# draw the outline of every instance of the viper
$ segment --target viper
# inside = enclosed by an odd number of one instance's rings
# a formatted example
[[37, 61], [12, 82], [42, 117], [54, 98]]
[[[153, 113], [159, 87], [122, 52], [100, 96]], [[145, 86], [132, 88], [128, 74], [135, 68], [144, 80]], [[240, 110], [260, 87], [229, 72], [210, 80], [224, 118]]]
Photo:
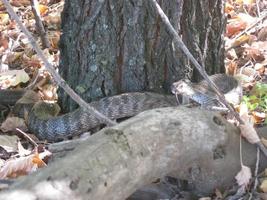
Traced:
[[[102, 124], [101, 120], [95, 117], [93, 113], [90, 113], [80, 108], [60, 116], [55, 116], [48, 111], [53, 109], [54, 105], [39, 101], [36, 103], [30, 103], [22, 108], [28, 112], [27, 123], [29, 130], [33, 133], [40, 139], [44, 139], [51, 142], [71, 136], [78, 135], [84, 132], [99, 126]], [[143, 111], [155, 108], [163, 107], [176, 106], [177, 104], [176, 97], [173, 95], [167, 95], [148, 92], [131, 92], [109, 97], [105, 97], [97, 101], [88, 104], [93, 107], [107, 117], [114, 120], [133, 116]], [[172, 87], [172, 92], [176, 94], [180, 94], [185, 96], [201, 105], [205, 105], [209, 102], [216, 102], [216, 104], [220, 104], [220, 103], [216, 96], [209, 87], [206, 81], [202, 81], [198, 83], [194, 83], [182, 81], [175, 82]], [[228, 101], [231, 96], [230, 100], [236, 103], [240, 101], [242, 94], [242, 88], [235, 78], [224, 74], [218, 74], [210, 76], [210, 80], [214, 81], [220, 91], [226, 96]], [[14, 113], [21, 115], [21, 109], [13, 109]], [[39, 113], [48, 113], [43, 115]], [[1, 90], [0, 92], [0, 98], [1, 96]]]

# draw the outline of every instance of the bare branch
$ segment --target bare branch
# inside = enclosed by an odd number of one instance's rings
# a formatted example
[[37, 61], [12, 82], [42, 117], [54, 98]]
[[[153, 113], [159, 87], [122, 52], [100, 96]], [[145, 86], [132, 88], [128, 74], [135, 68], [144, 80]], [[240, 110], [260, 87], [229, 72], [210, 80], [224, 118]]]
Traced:
[[42, 43], [42, 47], [45, 48], [49, 48], [50, 46], [50, 44], [45, 31], [40, 15], [40, 13], [38, 9], [38, 4], [37, 0], [31, 0], [32, 11], [34, 15], [36, 23], [36, 29], [37, 31], [40, 35]]

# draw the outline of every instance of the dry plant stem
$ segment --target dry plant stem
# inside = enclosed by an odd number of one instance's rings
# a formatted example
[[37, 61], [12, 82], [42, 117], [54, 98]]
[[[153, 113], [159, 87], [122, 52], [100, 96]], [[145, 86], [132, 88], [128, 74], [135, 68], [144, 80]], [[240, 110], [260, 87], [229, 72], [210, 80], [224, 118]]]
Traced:
[[29, 138], [29, 135], [23, 131], [18, 128], [15, 129], [18, 131], [26, 137], [36, 148], [38, 145], [30, 136]]
[[38, 4], [37, 0], [31, 0], [32, 11], [34, 15], [36, 23], [36, 29], [37, 31], [40, 35], [42, 43], [42, 47], [45, 48], [49, 48], [50, 46], [50, 44], [45, 31], [40, 15], [39, 9], [38, 8]]
[[[172, 38], [177, 49], [181, 49], [183, 52], [187, 57], [193, 64], [197, 69], [199, 72], [207, 82], [211, 88], [216, 94], [221, 102], [229, 109], [230, 113], [232, 113], [240, 124], [244, 124], [243, 120], [240, 117], [234, 110], [231, 105], [229, 105], [225, 99], [224, 95], [219, 91], [217, 87], [209, 78], [205, 70], [205, 66], [201, 66], [193, 56], [183, 42], [176, 31], [171, 24], [168, 18], [163, 11], [159, 5], [156, 0], [149, 0], [150, 4], [150, 5], [154, 10], [160, 17], [164, 25], [166, 30], [170, 35]], [[267, 158], [267, 150], [261, 142], [258, 142], [257, 145], [261, 150]]]
[[257, 148], [257, 157], [256, 162], [254, 175], [255, 177], [253, 190], [255, 191], [258, 185], [258, 172], [259, 168], [260, 154], [259, 148]]
[[54, 68], [48, 61], [42, 51], [39, 47], [30, 33], [25, 27], [22, 23], [19, 18], [16, 14], [7, 0], [3, 0], [2, 2], [3, 2], [8, 12], [11, 16], [17, 23], [24, 34], [26, 35], [30, 42], [33, 48], [44, 63], [45, 66], [48, 71], [52, 76], [57, 84], [64, 89], [65, 92], [77, 103], [84, 109], [93, 114], [103, 123], [107, 125], [114, 125], [117, 123], [109, 119], [101, 113], [99, 112], [95, 109], [90, 106], [74, 92], [61, 76], [56, 72]]

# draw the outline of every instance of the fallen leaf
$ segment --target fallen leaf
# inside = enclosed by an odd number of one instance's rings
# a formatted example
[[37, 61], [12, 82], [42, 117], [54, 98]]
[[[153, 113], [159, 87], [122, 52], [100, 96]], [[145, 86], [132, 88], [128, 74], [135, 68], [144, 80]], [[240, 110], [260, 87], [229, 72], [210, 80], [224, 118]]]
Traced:
[[243, 166], [242, 164], [241, 169], [235, 177], [236, 180], [239, 186], [246, 186], [248, 185], [251, 178], [252, 177], [251, 170], [250, 168], [244, 165]]
[[264, 27], [259, 31], [258, 36], [258, 40], [261, 41], [265, 41], [267, 38], [267, 26], [265, 27]]
[[28, 74], [23, 70], [11, 70], [1, 73], [0, 74], [0, 88], [5, 89], [6, 89], [12, 86], [15, 86], [21, 83], [25, 83], [29, 81], [30, 78]]
[[32, 151], [25, 149], [22, 145], [20, 141], [18, 143], [18, 154], [22, 157], [23, 156], [27, 156], [31, 154], [32, 152]]
[[261, 191], [262, 191], [266, 193], [267, 191], [267, 179], [264, 179], [261, 184], [260, 187]]
[[246, 22], [242, 21], [233, 21], [235, 22], [230, 22], [232, 23], [227, 24], [226, 29], [226, 34], [229, 38], [230, 37], [238, 33], [246, 28], [247, 24]]
[[264, 65], [260, 63], [256, 63], [254, 67], [254, 69], [258, 72], [259, 72], [260, 75], [263, 75], [265, 71], [265, 65]]
[[248, 114], [248, 110], [244, 110], [247, 109], [247, 106], [243, 104], [241, 104], [240, 109], [240, 116], [244, 123], [239, 125], [241, 133], [241, 134], [246, 140], [252, 144], [254, 144], [261, 141], [260, 140], [260, 139], [254, 127], [253, 128], [253, 123], [250, 118]]
[[48, 11], [48, 7], [45, 5], [39, 4], [38, 7], [39, 11], [41, 16], [44, 16]]
[[236, 47], [248, 42], [250, 38], [250, 35], [245, 34], [239, 37], [232, 43], [231, 47]]
[[19, 176], [26, 175], [37, 170], [37, 168], [40, 168], [46, 166], [46, 164], [42, 159], [46, 158], [44, 157], [49, 157], [53, 154], [47, 150], [46, 150], [40, 154], [36, 153], [23, 157], [15, 158], [9, 160], [1, 167], [0, 172], [0, 178], [4, 179], [5, 178], [11, 177], [14, 178]]
[[260, 124], [264, 122], [266, 118], [266, 114], [263, 112], [261, 112], [253, 111], [252, 114], [255, 124]]
[[17, 128], [19, 128], [23, 130], [27, 130], [27, 127], [25, 123], [24, 119], [16, 117], [8, 117], [2, 124], [0, 128], [3, 132], [13, 131]]
[[29, 174], [30, 172], [34, 172], [38, 168], [37, 164], [33, 162], [33, 160], [35, 157], [35, 155], [29, 155], [31, 156], [17, 158], [10, 160], [7, 161], [1, 169], [0, 172], [0, 178], [4, 179], [5, 178], [11, 177], [13, 178]]
[[9, 20], [9, 15], [6, 13], [0, 13], [0, 25], [4, 25], [8, 24]]
[[25, 6], [29, 6], [30, 4], [30, 0], [11, 0], [10, 3], [11, 5], [16, 7]]

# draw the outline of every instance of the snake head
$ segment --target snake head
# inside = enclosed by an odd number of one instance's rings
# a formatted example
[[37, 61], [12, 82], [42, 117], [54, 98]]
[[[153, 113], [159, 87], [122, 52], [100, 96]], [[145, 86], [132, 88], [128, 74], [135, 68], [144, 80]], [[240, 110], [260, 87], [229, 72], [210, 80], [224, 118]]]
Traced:
[[176, 95], [179, 94], [183, 94], [190, 95], [192, 91], [192, 84], [189, 79], [184, 79], [177, 82], [174, 82], [171, 87], [171, 89], [172, 93]]

